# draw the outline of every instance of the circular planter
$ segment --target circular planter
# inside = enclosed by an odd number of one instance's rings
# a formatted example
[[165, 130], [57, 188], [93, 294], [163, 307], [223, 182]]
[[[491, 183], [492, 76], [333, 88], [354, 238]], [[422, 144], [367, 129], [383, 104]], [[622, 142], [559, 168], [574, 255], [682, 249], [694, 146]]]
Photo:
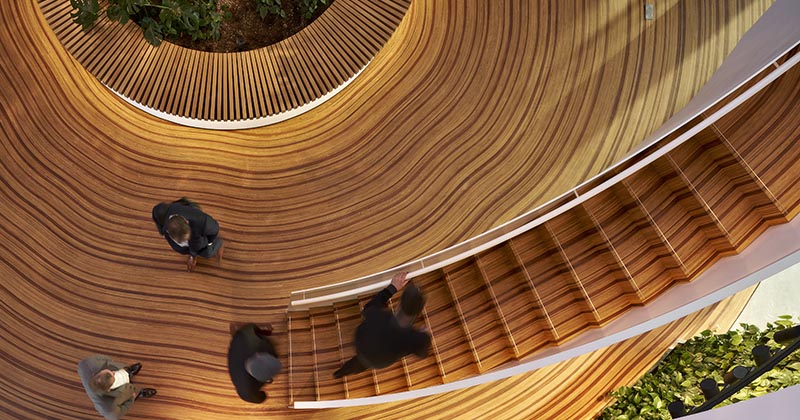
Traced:
[[60, 41], [75, 59], [110, 89], [138, 107], [157, 116], [183, 124], [207, 128], [230, 129], [251, 127], [275, 123], [309, 110], [328, 99], [350, 82], [370, 61], [396, 29], [408, 9], [410, 0], [335, 0], [322, 15], [301, 31], [282, 41], [260, 49], [235, 53], [215, 53], [192, 50], [167, 42], [158, 47], [151, 46], [144, 38], [139, 27], [133, 22], [121, 25], [102, 14], [93, 28], [86, 33], [70, 19], [70, 0], [39, 0], [38, 4], [46, 20]]

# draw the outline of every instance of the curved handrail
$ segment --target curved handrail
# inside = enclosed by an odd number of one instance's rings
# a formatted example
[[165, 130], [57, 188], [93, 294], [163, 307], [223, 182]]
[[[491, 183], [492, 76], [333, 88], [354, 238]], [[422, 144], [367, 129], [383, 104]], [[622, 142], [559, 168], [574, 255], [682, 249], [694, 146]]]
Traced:
[[507, 378], [567, 360], [623, 341], [672, 322], [733, 295], [776, 274], [800, 263], [800, 218], [795, 218], [792, 222], [772, 227], [758, 238], [740, 254], [724, 258], [698, 277], [698, 281], [680, 284], [669, 289], [646, 306], [634, 308], [608, 324], [584, 333], [579, 337], [559, 346], [547, 348], [524, 360], [507, 364], [485, 373], [460, 380], [413, 390], [361, 398], [313, 401], [295, 401], [293, 407], [297, 409], [314, 409], [358, 406], [399, 401], [444, 393]]
[[780, 58], [792, 53], [792, 49], [799, 44], [795, 40], [780, 55], [761, 65], [746, 78], [689, 116], [687, 121], [621, 160], [595, 176], [533, 210], [491, 230], [428, 256], [370, 275], [340, 283], [291, 292], [288, 311], [299, 310], [344, 300], [385, 287], [394, 273], [406, 270], [411, 278], [427, 273], [483, 251], [536, 227], [558, 216], [597, 195], [676, 148], [712, 124], [775, 80], [800, 61], [800, 54], [796, 54], [709, 116], [697, 122], [698, 117], [708, 109], [726, 99], [744, 84], [752, 80]]

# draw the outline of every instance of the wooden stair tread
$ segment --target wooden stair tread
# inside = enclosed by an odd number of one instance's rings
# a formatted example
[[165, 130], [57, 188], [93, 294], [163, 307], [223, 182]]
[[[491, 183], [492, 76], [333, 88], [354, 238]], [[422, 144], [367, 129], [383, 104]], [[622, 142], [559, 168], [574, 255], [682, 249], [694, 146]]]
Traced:
[[[481, 371], [495, 367], [497, 365], [487, 365], [483, 360], [491, 358], [492, 361], [500, 361], [505, 362], [514, 357], [509, 348], [508, 338], [503, 333], [503, 328], [491, 298], [486, 290], [486, 285], [473, 259], [468, 259], [444, 268], [447, 274], [446, 279], [451, 292], [461, 309], [463, 319], [476, 351]], [[502, 360], [504, 354], [506, 359]]]
[[604, 239], [596, 229], [584, 211], [579, 207], [550, 221], [548, 225], [560, 244], [566, 257], [576, 276], [576, 280], [584, 290], [600, 318], [599, 322], [604, 323], [614, 318], [631, 306], [637, 303], [635, 298], [637, 291], [633, 290], [627, 275], [614, 259]]
[[480, 259], [497, 299], [512, 335], [521, 355], [526, 355], [546, 346], [552, 342], [552, 332], [541, 307], [529, 285], [522, 268], [518, 264], [510, 245], [506, 243], [484, 252], [479, 255]]
[[688, 274], [692, 277], [706, 268], [720, 257], [733, 253], [735, 249], [691, 192], [679, 177], [664, 160], [659, 160], [623, 180], [632, 193], [643, 206], [643, 211], [647, 213], [664, 235], [685, 266]]
[[596, 322], [591, 308], [583, 297], [566, 264], [562, 259], [558, 249], [544, 228], [537, 228], [519, 235], [514, 241], [515, 246], [526, 269], [530, 274], [535, 287], [541, 297], [543, 306], [549, 315], [557, 335], [557, 340], [564, 340], [584, 330]]
[[687, 280], [681, 261], [661, 238], [635, 200], [623, 187], [617, 186], [587, 201], [585, 205], [596, 218], [607, 234], [611, 243], [640, 289], [645, 302], [653, 298], [677, 281]]

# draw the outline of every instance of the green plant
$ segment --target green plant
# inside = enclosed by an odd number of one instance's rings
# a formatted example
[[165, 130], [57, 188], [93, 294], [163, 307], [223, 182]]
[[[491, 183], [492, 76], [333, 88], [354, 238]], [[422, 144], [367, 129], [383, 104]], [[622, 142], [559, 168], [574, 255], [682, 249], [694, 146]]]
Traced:
[[314, 13], [320, 5], [327, 5], [329, 0], [300, 0], [299, 4], [299, 8], [304, 18], [309, 19], [313, 16]]
[[98, 0], [70, 0], [73, 11], [70, 16], [76, 24], [80, 24], [85, 32], [93, 26], [97, 19], [100, 8], [99, 7]]
[[[601, 412], [598, 419], [609, 420], [672, 419], [666, 407], [671, 401], [680, 399], [688, 406], [699, 406], [704, 400], [698, 383], [709, 376], [721, 384], [723, 375], [737, 365], [754, 366], [751, 353], [752, 348], [760, 344], [765, 344], [774, 350], [783, 346], [771, 340], [775, 332], [792, 326], [791, 316], [785, 315], [773, 323], [768, 323], [763, 331], [754, 325], [741, 324], [742, 329], [716, 335], [707, 330], [688, 341], [677, 346], [649, 372], [630, 387], [622, 387], [610, 394], [617, 400]], [[718, 406], [722, 406], [769, 393], [800, 382], [800, 352], [795, 352], [771, 370]]]
[[282, 18], [286, 18], [286, 14], [282, 7], [281, 0], [257, 0], [258, 6], [258, 11], [261, 18], [265, 18], [269, 14], [280, 16]]
[[[178, 37], [185, 34], [191, 36], [193, 40], [202, 39], [219, 39], [219, 30], [223, 20], [230, 15], [226, 10], [218, 11], [216, 0], [109, 0], [105, 12], [109, 19], [124, 24], [133, 19], [142, 28], [145, 39], [154, 46], [158, 46], [165, 37]], [[71, 15], [74, 22], [81, 25], [84, 30], [89, 30], [95, 23], [101, 11], [97, 0], [70, 0], [73, 11]]]

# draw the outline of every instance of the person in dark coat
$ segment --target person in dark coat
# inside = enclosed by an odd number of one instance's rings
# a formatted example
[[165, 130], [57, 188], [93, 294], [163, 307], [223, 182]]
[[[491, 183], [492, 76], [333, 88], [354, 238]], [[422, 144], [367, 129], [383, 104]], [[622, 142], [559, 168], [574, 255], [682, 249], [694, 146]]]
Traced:
[[403, 272], [395, 275], [390, 284], [375, 296], [362, 310], [362, 322], [356, 330], [355, 341], [357, 354], [334, 373], [335, 379], [367, 370], [387, 367], [409, 354], [413, 354], [421, 358], [427, 357], [431, 339], [430, 334], [413, 328], [413, 323], [424, 307], [424, 298], [419, 288], [412, 283], [407, 286], [402, 295], [398, 311], [394, 314], [388, 309], [387, 304], [392, 295], [407, 284], [407, 273]]
[[234, 333], [228, 351], [228, 367], [230, 376], [237, 393], [242, 400], [253, 403], [263, 403], [267, 398], [267, 394], [260, 389], [266, 384], [272, 383], [274, 376], [280, 372], [281, 365], [274, 347], [268, 336], [271, 332], [271, 326], [267, 329], [261, 329], [254, 324], [246, 324]]
[[188, 271], [192, 271], [196, 264], [196, 257], [210, 258], [216, 254], [220, 262], [223, 252], [223, 241], [219, 234], [219, 225], [212, 217], [203, 212], [197, 204], [185, 197], [170, 203], [161, 202], [152, 209], [152, 217], [157, 227], [159, 234], [163, 235], [174, 251], [188, 256], [187, 265]]

